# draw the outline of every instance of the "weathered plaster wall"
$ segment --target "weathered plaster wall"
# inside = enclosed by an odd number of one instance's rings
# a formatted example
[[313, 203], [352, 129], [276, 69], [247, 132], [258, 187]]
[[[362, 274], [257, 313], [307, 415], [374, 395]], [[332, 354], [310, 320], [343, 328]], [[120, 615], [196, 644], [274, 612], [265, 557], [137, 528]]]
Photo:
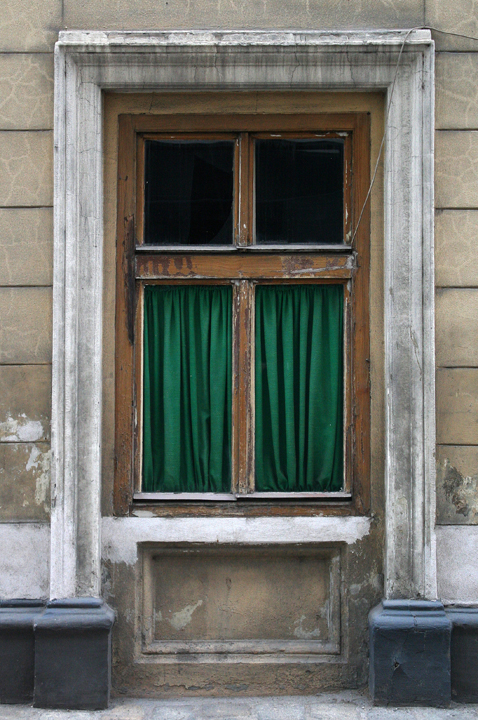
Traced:
[[[476, 241], [478, 226], [478, 87], [476, 80], [478, 67], [478, 41], [436, 33], [437, 54], [436, 64], [436, 279], [437, 441], [437, 522], [442, 526], [437, 528], [438, 584], [439, 595], [448, 602], [478, 602], [478, 537], [475, 526], [478, 522], [478, 337], [476, 333], [478, 322], [478, 246]], [[475, 4], [466, 1], [455, 3], [429, 2], [427, 8], [427, 22], [444, 30], [478, 36], [478, 12]]]
[[0, 599], [25, 598], [35, 599], [48, 597], [49, 571], [49, 551], [50, 535], [49, 526], [44, 523], [1, 523], [0, 528]]
[[439, 592], [444, 604], [473, 605], [478, 605], [478, 577], [477, 568], [478, 546], [478, 526], [438, 526], [437, 531], [437, 558], [439, 578]]
[[[478, 42], [439, 35], [436, 40], [439, 50], [437, 55], [436, 142], [436, 282], [437, 405], [438, 522], [449, 525], [477, 523], [478, 494], [475, 486], [478, 469], [478, 338], [475, 331], [478, 318], [478, 250], [476, 239], [478, 224], [478, 88], [475, 78], [478, 67]], [[468, 3], [459, 3], [461, 18], [455, 8], [445, 10], [442, 3], [437, 3], [430, 16], [432, 22], [441, 22], [447, 30], [478, 35], [478, 12], [468, 14]], [[446, 529], [439, 534], [439, 543], [445, 542]], [[453, 52], [457, 45], [464, 52]]]
[[109, 2], [99, 3], [95, 0], [65, 0], [64, 22], [69, 29], [181, 29], [210, 27], [215, 29], [230, 28], [303, 28], [326, 30], [339, 28], [348, 29], [412, 27], [423, 24], [423, 4], [421, 0], [369, 0], [359, 3], [352, 3], [347, 0], [339, 0], [333, 4], [326, 0], [261, 0], [257, 3], [253, 0], [164, 0], [159, 4], [154, 0], [118, 0], [113, 3]]
[[49, 570], [50, 461], [52, 294], [53, 91], [53, 46], [62, 21], [60, 0], [34, 0], [30, 2], [4, 2], [0, 14], [0, 598], [48, 596]]
[[[222, 0], [129, 0], [97, 2], [93, 0], [4, 0], [0, 22], [0, 522], [22, 531], [21, 523], [46, 523], [48, 519], [52, 242], [52, 170], [53, 46], [60, 28], [154, 29], [212, 27], [282, 28], [290, 26], [322, 29], [432, 26], [440, 30], [478, 36], [478, 12], [474, 0], [458, 0], [452, 4], [438, 0], [367, 0], [359, 4], [343, 0], [333, 6], [325, 0], [266, 0], [262, 2]], [[433, 32], [437, 48], [436, 147], [437, 393], [438, 449], [438, 538], [440, 593], [448, 599], [476, 599], [475, 529], [464, 526], [478, 523], [478, 339], [475, 329], [478, 318], [478, 138], [478, 41]], [[30, 544], [36, 551], [21, 554], [18, 534], [5, 535], [8, 561], [16, 565], [18, 575], [26, 578], [40, 567], [46, 572], [46, 544]], [[450, 565], [461, 569], [465, 547], [469, 557], [467, 590], [461, 579], [450, 574]], [[47, 587], [44, 580], [29, 586], [44, 595]], [[28, 594], [28, 586], [19, 584], [13, 594]], [[33, 524], [23, 527], [23, 537], [29, 538]], [[0, 587], [0, 594], [13, 592], [12, 586]], [[1, 533], [11, 530], [4, 524]]]

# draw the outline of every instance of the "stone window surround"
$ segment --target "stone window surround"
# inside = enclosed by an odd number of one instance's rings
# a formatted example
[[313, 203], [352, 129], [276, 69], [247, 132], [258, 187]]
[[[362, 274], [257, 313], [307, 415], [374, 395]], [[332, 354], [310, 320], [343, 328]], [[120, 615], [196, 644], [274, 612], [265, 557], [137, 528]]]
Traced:
[[[132, 91], [211, 90], [338, 90], [385, 91], [390, 108], [386, 118], [384, 209], [385, 385], [386, 406], [385, 489], [386, 498], [385, 589], [386, 597], [436, 598], [435, 507], [434, 265], [433, 256], [434, 44], [428, 30], [321, 32], [310, 31], [62, 32], [55, 49], [55, 144], [52, 441], [51, 598], [101, 594], [101, 486], [103, 202], [102, 90]], [[303, 518], [288, 541], [343, 541], [357, 533], [364, 518]], [[288, 518], [274, 521], [257, 519], [253, 528], [238, 518], [236, 538], [248, 533], [263, 543], [284, 535]], [[203, 518], [186, 521], [191, 540], [204, 541], [215, 531], [218, 539], [232, 531], [205, 525]], [[132, 519], [138, 539], [150, 539], [152, 520]], [[146, 522], [144, 538], [139, 525]]]

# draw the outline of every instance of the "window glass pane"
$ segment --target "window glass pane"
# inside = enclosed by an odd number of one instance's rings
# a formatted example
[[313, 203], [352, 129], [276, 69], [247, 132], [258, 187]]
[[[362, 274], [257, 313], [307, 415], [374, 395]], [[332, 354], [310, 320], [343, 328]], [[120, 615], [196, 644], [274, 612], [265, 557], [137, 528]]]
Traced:
[[344, 162], [344, 141], [340, 139], [304, 140], [267, 139], [255, 141], [255, 230], [257, 243], [288, 244], [343, 244]]
[[233, 225], [233, 173], [234, 141], [168, 141], [146, 140], [145, 145], [145, 186], [144, 243], [163, 245], [200, 245], [231, 244]]
[[330, 285], [274, 286], [256, 287], [255, 382], [255, 449], [256, 461], [255, 490], [264, 492], [341, 491], [343, 483], [343, 285]]
[[217, 287], [191, 286], [146, 286], [144, 292], [143, 490], [147, 492], [231, 492], [231, 440], [232, 290], [231, 286]]

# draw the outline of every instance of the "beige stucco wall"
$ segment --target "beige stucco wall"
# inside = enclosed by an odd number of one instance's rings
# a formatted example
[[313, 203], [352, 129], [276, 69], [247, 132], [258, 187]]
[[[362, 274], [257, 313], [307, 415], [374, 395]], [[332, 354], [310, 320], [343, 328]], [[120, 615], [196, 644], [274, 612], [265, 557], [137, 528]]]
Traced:
[[[52, 223], [53, 149], [52, 134], [53, 112], [53, 59], [51, 51], [55, 33], [47, 34], [41, 29], [45, 18], [39, 13], [28, 14], [36, 29], [25, 33], [26, 21], [22, 31], [4, 23], [4, 16], [23, 17], [19, 8], [11, 8], [7, 5], [0, 13], [0, 227], [0, 521], [5, 523], [38, 521], [45, 524], [49, 519], [51, 365], [52, 308]], [[0, 566], [6, 588], [0, 587], [0, 594], [7, 594], [12, 580], [8, 566], [12, 558], [11, 550]], [[47, 589], [44, 577], [40, 583], [43, 594]], [[25, 48], [41, 52], [17, 52]], [[43, 575], [48, 566], [41, 562]], [[42, 534], [44, 551], [48, 547]], [[24, 593], [30, 593], [26, 583]]]
[[[4, 0], [0, 13], [0, 549], [8, 540], [4, 523], [30, 523], [32, 528], [48, 522], [49, 439], [51, 352], [53, 85], [53, 46], [60, 28], [107, 29], [229, 28], [284, 28], [292, 26], [313, 29], [407, 28], [421, 26], [478, 37], [478, 14], [474, 0], [457, 0], [453, 3], [436, 0], [365, 0], [359, 4], [344, 0], [332, 4], [327, 0], [160, 0]], [[439, 560], [445, 576], [444, 553], [459, 546], [449, 526], [478, 524], [478, 262], [478, 81], [478, 41], [435, 31], [437, 83], [436, 120], [437, 433], [438, 483]], [[478, 541], [475, 528], [465, 527], [460, 530], [460, 546], [472, 556]], [[478, 600], [478, 574], [468, 573], [470, 580], [463, 593]], [[36, 586], [46, 591], [46, 563], [37, 563], [43, 574]], [[0, 596], [9, 596], [11, 586], [0, 580]], [[6, 556], [3, 550], [0, 554], [0, 577]], [[15, 594], [21, 594], [22, 584], [15, 586]], [[24, 594], [31, 592], [25, 579]]]
[[[477, 77], [478, 56], [476, 52], [456, 52], [444, 51], [437, 54], [436, 145], [436, 312], [438, 511], [438, 522], [449, 524], [477, 523], [478, 494], [476, 481], [478, 474], [478, 334], [478, 246], [476, 241], [478, 226], [478, 91]], [[469, 41], [467, 50], [478, 50], [478, 44]], [[448, 42], [440, 37], [439, 48]], [[447, 47], [454, 47], [457, 42], [454, 38]], [[472, 32], [476, 34], [477, 17]]]

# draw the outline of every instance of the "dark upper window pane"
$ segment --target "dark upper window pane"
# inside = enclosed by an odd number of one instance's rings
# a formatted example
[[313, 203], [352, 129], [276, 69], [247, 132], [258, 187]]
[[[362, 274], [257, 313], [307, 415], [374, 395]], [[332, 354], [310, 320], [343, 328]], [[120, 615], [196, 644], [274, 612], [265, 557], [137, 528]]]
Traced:
[[233, 173], [234, 141], [215, 141], [184, 140], [178, 141], [148, 140], [145, 144], [145, 192], [144, 243], [163, 245], [211, 245], [232, 243], [233, 213]]
[[257, 243], [291, 244], [320, 244], [343, 243], [344, 163], [344, 142], [339, 139], [304, 140], [267, 139], [255, 141], [255, 226]]

